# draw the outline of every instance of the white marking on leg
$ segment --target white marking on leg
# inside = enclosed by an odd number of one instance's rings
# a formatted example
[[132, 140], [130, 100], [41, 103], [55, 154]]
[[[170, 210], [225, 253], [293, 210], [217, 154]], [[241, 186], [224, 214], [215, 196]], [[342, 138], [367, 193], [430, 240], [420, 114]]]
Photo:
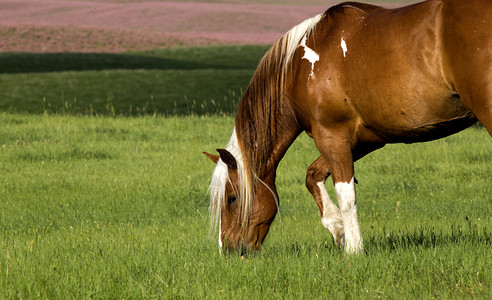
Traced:
[[305, 52], [303, 57], [301, 58], [303, 59], [307, 59], [311, 64], [311, 72], [309, 76], [309, 77], [314, 78], [314, 66], [317, 61], [319, 61], [319, 55], [314, 51], [306, 45], [307, 37], [307, 33], [302, 40], [300, 44], [304, 49]]
[[321, 222], [323, 226], [331, 232], [337, 244], [339, 243], [338, 239], [340, 239], [343, 234], [343, 228], [342, 217], [339, 209], [333, 202], [330, 198], [325, 186], [323, 182], [318, 182], [317, 184], [320, 190], [322, 200], [323, 204], [323, 214], [321, 218]]
[[338, 182], [335, 184], [335, 188], [341, 212], [345, 233], [345, 249], [347, 253], [356, 253], [361, 250], [363, 245], [359, 224], [357, 217], [356, 200], [354, 180], [354, 176], [349, 183], [345, 182]]
[[342, 37], [341, 39], [341, 45], [340, 45], [343, 51], [343, 56], [346, 57], [346, 54], [348, 50], [347, 47], [347, 45], [344, 39]]

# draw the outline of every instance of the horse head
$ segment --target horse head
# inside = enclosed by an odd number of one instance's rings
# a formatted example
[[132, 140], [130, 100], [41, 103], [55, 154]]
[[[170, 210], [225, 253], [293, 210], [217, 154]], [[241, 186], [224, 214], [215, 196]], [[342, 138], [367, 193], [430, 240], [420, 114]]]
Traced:
[[255, 179], [253, 199], [248, 200], [242, 187], [241, 165], [231, 152], [225, 149], [217, 149], [219, 155], [215, 155], [208, 153], [202, 152], [216, 164], [216, 168], [214, 174], [217, 180], [215, 184], [211, 185], [211, 214], [216, 217], [215, 224], [218, 220], [219, 236], [219, 244], [220, 250], [224, 249], [232, 251], [240, 250], [242, 255], [246, 251], [257, 251], [263, 242], [266, 236], [278, 210], [276, 189], [273, 181], [267, 179], [266, 182], [259, 179]]

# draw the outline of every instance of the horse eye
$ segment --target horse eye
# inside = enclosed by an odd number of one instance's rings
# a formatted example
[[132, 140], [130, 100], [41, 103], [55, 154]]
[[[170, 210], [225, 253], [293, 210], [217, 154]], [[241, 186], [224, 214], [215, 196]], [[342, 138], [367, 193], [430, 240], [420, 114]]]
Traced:
[[232, 195], [228, 197], [227, 201], [229, 205], [235, 201], [236, 201], [236, 197]]

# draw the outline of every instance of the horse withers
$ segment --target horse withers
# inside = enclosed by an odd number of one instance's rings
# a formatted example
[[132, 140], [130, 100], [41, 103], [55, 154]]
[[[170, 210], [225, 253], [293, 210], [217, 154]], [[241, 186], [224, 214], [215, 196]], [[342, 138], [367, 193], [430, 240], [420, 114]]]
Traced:
[[[492, 3], [488, 0], [430, 0], [421, 3], [394, 9], [352, 2], [346, 2], [330, 8], [324, 13], [307, 20], [293, 28], [279, 39], [263, 57], [239, 104], [232, 135], [225, 149], [219, 149], [219, 155], [206, 154], [216, 165], [209, 188], [212, 231], [219, 227], [219, 246], [234, 250], [257, 250], [261, 245], [278, 210], [278, 196], [275, 184], [276, 170], [279, 162], [298, 135], [304, 131], [313, 139], [321, 155], [308, 169], [305, 184], [315, 199], [320, 211], [322, 224], [332, 233], [336, 244], [342, 245], [347, 253], [358, 253], [363, 246], [357, 215], [353, 162], [388, 143], [409, 143], [429, 141], [447, 136], [463, 130], [479, 120], [492, 136], [492, 10]], [[339, 207], [331, 201], [323, 183], [331, 175], [333, 180]]]

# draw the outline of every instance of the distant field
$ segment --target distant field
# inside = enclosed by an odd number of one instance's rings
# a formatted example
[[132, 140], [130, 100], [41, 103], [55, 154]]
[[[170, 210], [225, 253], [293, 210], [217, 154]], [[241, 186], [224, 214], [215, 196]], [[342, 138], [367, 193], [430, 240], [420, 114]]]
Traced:
[[40, 299], [45, 298], [107, 299], [112, 298], [327, 298], [490, 298], [492, 277], [492, 196], [491, 175], [492, 141], [483, 128], [475, 127], [443, 140], [417, 145], [393, 145], [372, 154], [356, 164], [358, 205], [365, 250], [361, 256], [348, 256], [334, 246], [331, 236], [321, 225], [316, 205], [304, 186], [305, 169], [318, 154], [309, 138], [303, 134], [293, 145], [280, 165], [277, 182], [280, 195], [280, 211], [260, 255], [243, 261], [236, 255], [218, 256], [216, 237], [208, 237], [208, 202], [206, 192], [213, 165], [201, 152], [224, 146], [232, 130], [233, 118], [216, 116], [156, 117], [151, 116], [126, 118], [102, 116], [36, 115], [0, 113], [0, 298]]
[[[285, 1], [276, 0], [260, 1], [233, 0], [203, 1], [160, 1], [114, 0], [110, 1], [90, 0], [3, 0], [0, 11], [0, 35], [2, 39], [0, 51], [5, 52], [122, 52], [146, 50], [167, 47], [236, 44], [272, 44], [285, 32], [302, 21], [323, 12], [329, 7], [342, 1], [329, 0]], [[394, 7], [418, 1], [407, 0], [395, 1], [383, 1], [376, 1], [388, 7]]]
[[143, 52], [137, 52], [117, 54], [77, 53], [42, 54], [28, 53], [0, 53], [0, 110], [24, 113], [62, 112], [74, 114], [87, 113], [135, 115], [146, 113], [177, 114], [234, 113], [242, 92], [246, 88], [259, 61], [269, 46], [211, 46], [194, 48], [176, 48]]

